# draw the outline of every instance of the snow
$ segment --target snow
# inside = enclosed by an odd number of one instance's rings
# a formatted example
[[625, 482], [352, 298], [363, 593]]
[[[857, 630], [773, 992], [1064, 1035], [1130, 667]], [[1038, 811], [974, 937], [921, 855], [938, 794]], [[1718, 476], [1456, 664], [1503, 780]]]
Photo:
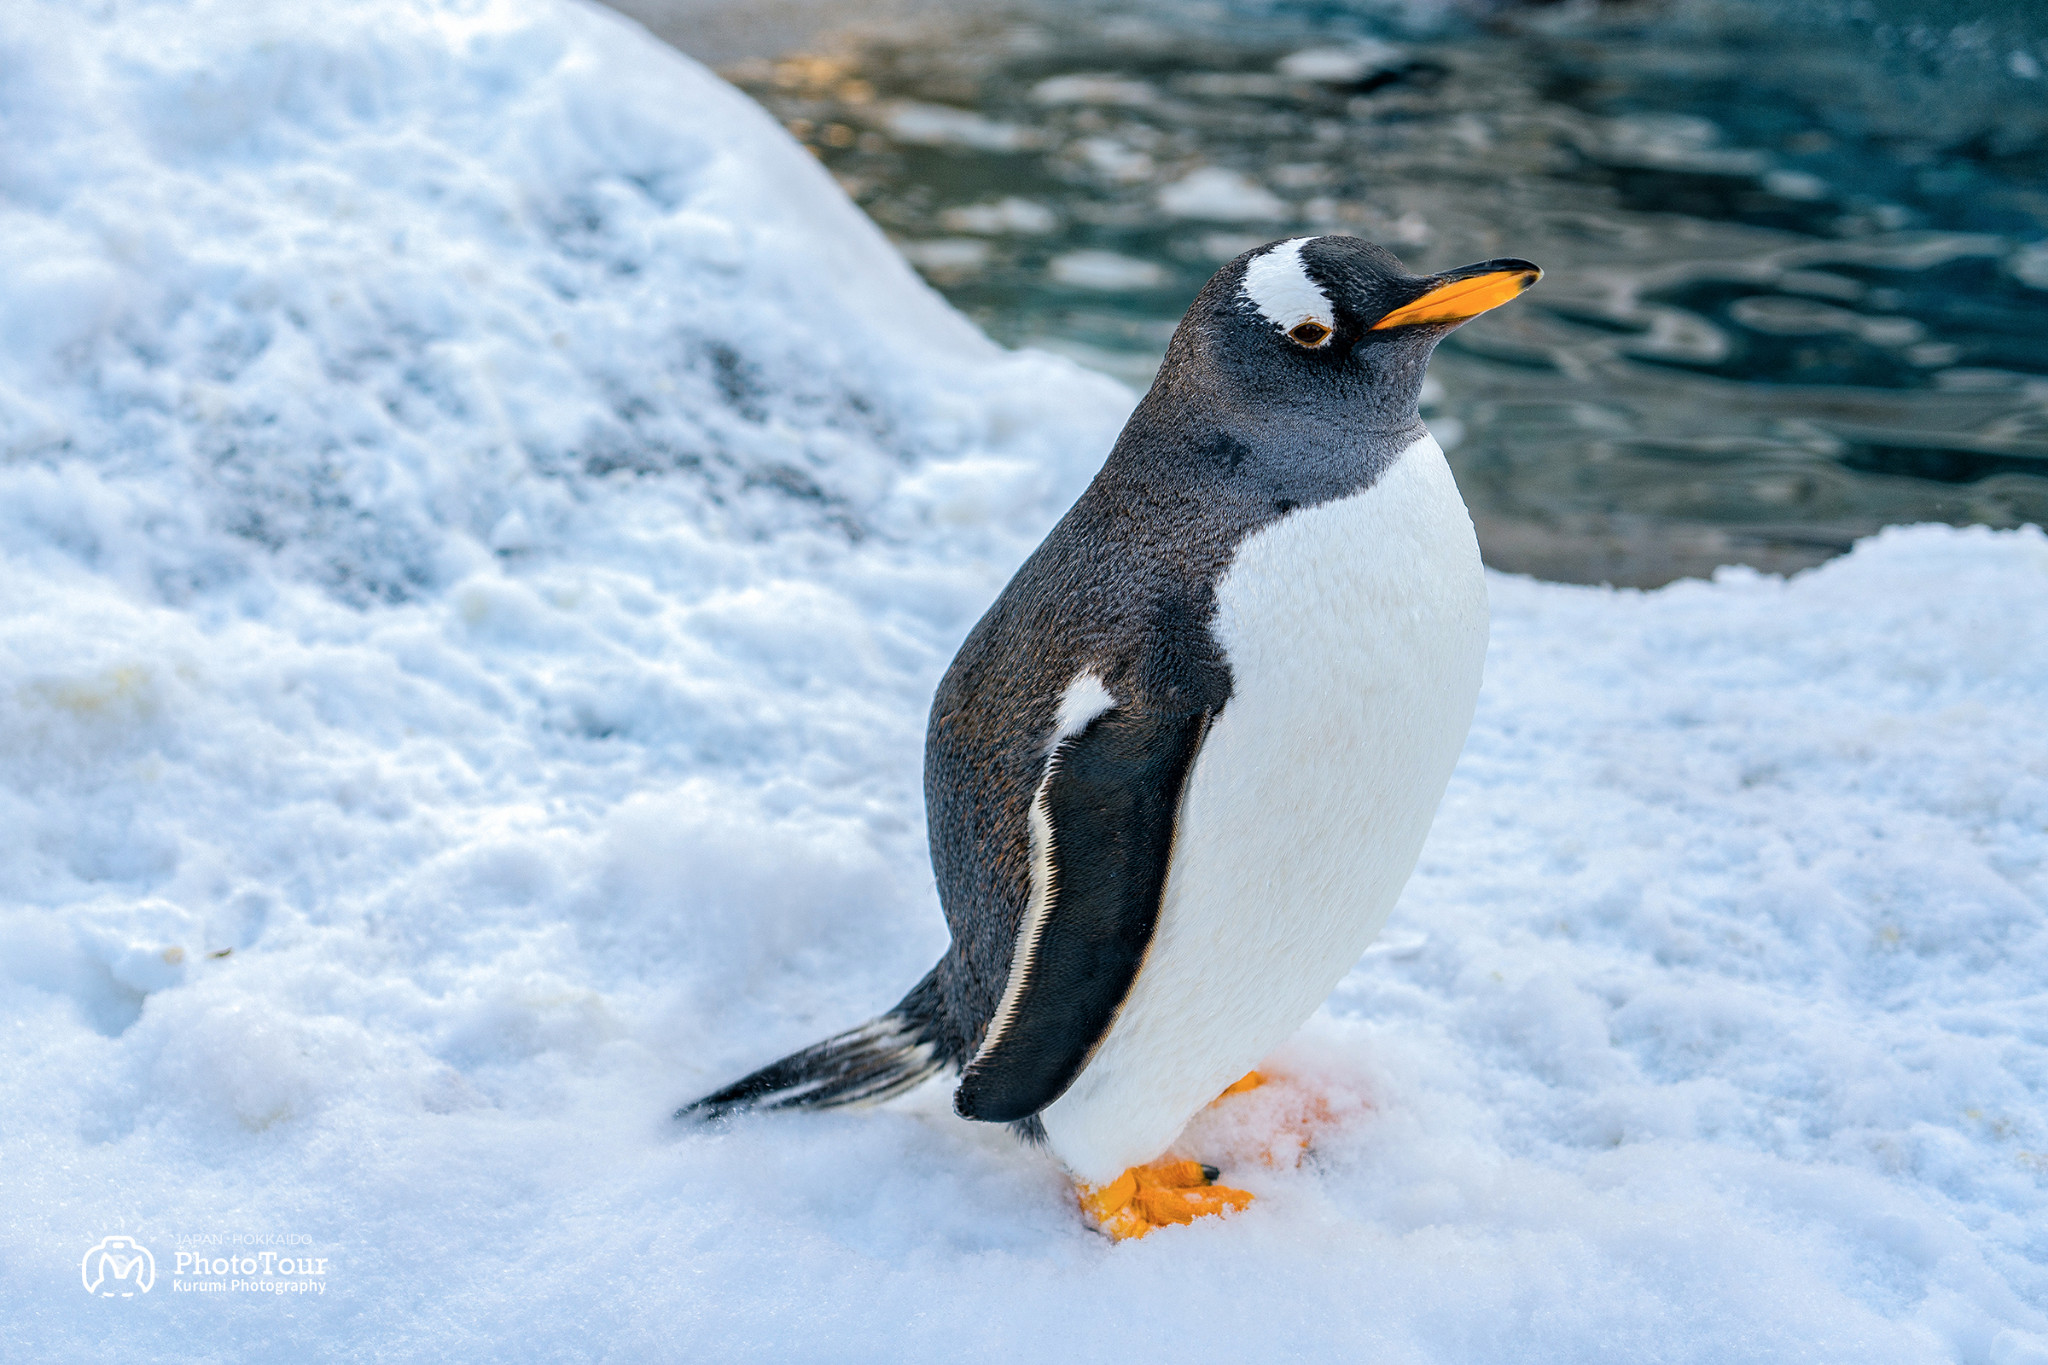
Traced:
[[[1495, 633], [1479, 718], [1420, 868], [1386, 936], [1273, 1065], [1279, 1079], [1200, 1118], [1185, 1143], [1261, 1197], [1248, 1213], [1113, 1247], [1082, 1227], [1060, 1174], [1000, 1132], [952, 1119], [942, 1085], [878, 1110], [677, 1131], [674, 1104], [892, 1002], [944, 945], [923, 846], [917, 753], [929, 691], [959, 638], [1100, 460], [1131, 396], [1059, 359], [997, 350], [924, 288], [806, 156], [733, 92], [620, 20], [547, 0], [349, 0], [311, 28], [256, 0], [21, 2], [0, 12], [0, 259], [0, 721], [0, 1355], [7, 1359], [1354, 1359], [1401, 1361], [1940, 1361], [2032, 1365], [2048, 1358], [2048, 806], [2048, 537], [1932, 528], [1894, 530], [1791, 582], [1737, 572], [1644, 595], [1493, 578]], [[180, 1291], [175, 1257], [286, 1250], [323, 1260], [317, 1289]], [[79, 1258], [117, 1232], [154, 1249], [155, 1289], [124, 1301], [83, 1292]]]

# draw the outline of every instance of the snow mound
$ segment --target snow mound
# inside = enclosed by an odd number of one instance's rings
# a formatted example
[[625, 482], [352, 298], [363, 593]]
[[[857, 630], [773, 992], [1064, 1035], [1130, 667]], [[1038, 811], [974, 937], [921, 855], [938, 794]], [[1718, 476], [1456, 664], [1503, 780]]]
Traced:
[[[42, 523], [65, 522], [72, 556], [171, 598], [245, 579], [272, 556], [351, 603], [404, 601], [446, 587], [498, 553], [542, 553], [572, 537], [577, 510], [627, 484], [636, 504], [743, 535], [809, 522], [856, 535], [894, 529], [881, 506], [920, 463], [1005, 454], [1051, 464], [1068, 481], [1087, 465], [1120, 398], [1041, 357], [1005, 357], [915, 278], [867, 220], [745, 97], [612, 20], [514, 4], [341, 6], [312, 32], [294, 11], [249, 4], [69, 8], [36, 0], [9, 17], [8, 159], [0, 164], [0, 256], [14, 263], [0, 307], [0, 453], [13, 477], [4, 500]], [[1065, 422], [1032, 394], [1037, 385], [1077, 395]]]
[[[1255, 1091], [1201, 1118], [1186, 1141], [1261, 1198], [1246, 1214], [1113, 1248], [1082, 1228], [1060, 1174], [1000, 1132], [954, 1120], [940, 1085], [878, 1110], [677, 1132], [674, 1104], [892, 1002], [944, 946], [924, 853], [918, 755], [929, 690], [969, 625], [1103, 456], [1130, 395], [1057, 359], [996, 350], [924, 288], [802, 151], [704, 71], [601, 12], [540, 0], [351, 0], [304, 20], [253, 0], [17, 2], [0, 19], [0, 724], [0, 1157], [11, 1216], [0, 1230], [0, 1352], [9, 1361], [132, 1359], [1171, 1359], [2036, 1361], [2048, 1356], [2048, 1033], [2048, 541], [2041, 534], [1898, 530], [1790, 583], [1743, 573], [1639, 595], [1494, 579], [1496, 634], [1474, 736], [1395, 924]], [[103, 1298], [79, 1259], [114, 1233], [153, 1251], [151, 1292]]]

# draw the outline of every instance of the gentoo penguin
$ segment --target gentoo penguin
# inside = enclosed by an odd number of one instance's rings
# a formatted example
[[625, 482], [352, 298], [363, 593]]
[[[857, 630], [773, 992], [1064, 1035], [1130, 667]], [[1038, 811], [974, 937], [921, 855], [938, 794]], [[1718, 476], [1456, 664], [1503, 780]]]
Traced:
[[925, 778], [930, 849], [953, 941], [936, 966], [887, 1014], [761, 1069], [678, 1113], [708, 1119], [745, 1107], [825, 1107], [885, 1099], [948, 1067], [960, 1069], [954, 1109], [1045, 1144], [1077, 1180], [1084, 1205], [1116, 1236], [1249, 1202], [1192, 1162], [1155, 1164], [1191, 1117], [1292, 1033], [1321, 1003], [1381, 929], [1414, 865], [1473, 717], [1488, 632], [1487, 597], [1473, 527], [1441, 450], [1420, 421], [1418, 397], [1433, 348], [1460, 323], [1519, 295], [1541, 275], [1528, 261], [1502, 258], [1432, 276], [1411, 275], [1387, 249], [1349, 236], [1313, 236], [1272, 243], [1231, 260], [1199, 293], [1104, 467], [968, 636], [936, 692], [927, 733]]

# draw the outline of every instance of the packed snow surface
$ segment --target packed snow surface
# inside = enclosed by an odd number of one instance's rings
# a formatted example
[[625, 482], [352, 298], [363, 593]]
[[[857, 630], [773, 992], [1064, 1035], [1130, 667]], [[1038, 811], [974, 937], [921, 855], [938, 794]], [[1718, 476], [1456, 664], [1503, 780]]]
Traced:
[[[1494, 637], [1478, 721], [1416, 876], [1386, 936], [1272, 1066], [1276, 1080], [1199, 1118], [1184, 1144], [1260, 1197], [1247, 1213], [1113, 1246], [1085, 1228], [1049, 1160], [951, 1114], [939, 1084], [882, 1109], [678, 1130], [675, 1104], [895, 1001], [945, 942], [923, 851], [918, 754], [928, 693], [966, 629], [1103, 456], [1130, 395], [1059, 360], [995, 349], [921, 286], [809, 159], [733, 91], [615, 18], [548, 0], [364, 0], [303, 11], [254, 1], [13, 0], [0, 19], [0, 1110], [0, 1359], [700, 1360], [2048, 1361], [2048, 538], [1902, 529], [1791, 582], [1737, 572], [1644, 595], [1493, 579]], [[150, 1293], [87, 1292], [87, 1250], [116, 1233], [154, 1253]], [[208, 1290], [193, 1265], [265, 1252], [320, 1271], [229, 1279]]]

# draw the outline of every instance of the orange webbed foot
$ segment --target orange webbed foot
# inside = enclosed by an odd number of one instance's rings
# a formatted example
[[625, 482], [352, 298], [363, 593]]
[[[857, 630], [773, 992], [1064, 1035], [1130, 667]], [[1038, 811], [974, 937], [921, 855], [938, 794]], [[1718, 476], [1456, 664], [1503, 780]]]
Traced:
[[1098, 1187], [1078, 1185], [1081, 1206], [1111, 1238], [1119, 1240], [1141, 1237], [1164, 1225], [1190, 1223], [1196, 1218], [1244, 1208], [1252, 1202], [1252, 1195], [1245, 1191], [1212, 1184], [1219, 1172], [1196, 1161], [1168, 1159], [1129, 1169], [1108, 1184]]
[[1223, 1090], [1212, 1104], [1220, 1103], [1223, 1099], [1257, 1089], [1266, 1083], [1267, 1077], [1261, 1071], [1253, 1070]]

